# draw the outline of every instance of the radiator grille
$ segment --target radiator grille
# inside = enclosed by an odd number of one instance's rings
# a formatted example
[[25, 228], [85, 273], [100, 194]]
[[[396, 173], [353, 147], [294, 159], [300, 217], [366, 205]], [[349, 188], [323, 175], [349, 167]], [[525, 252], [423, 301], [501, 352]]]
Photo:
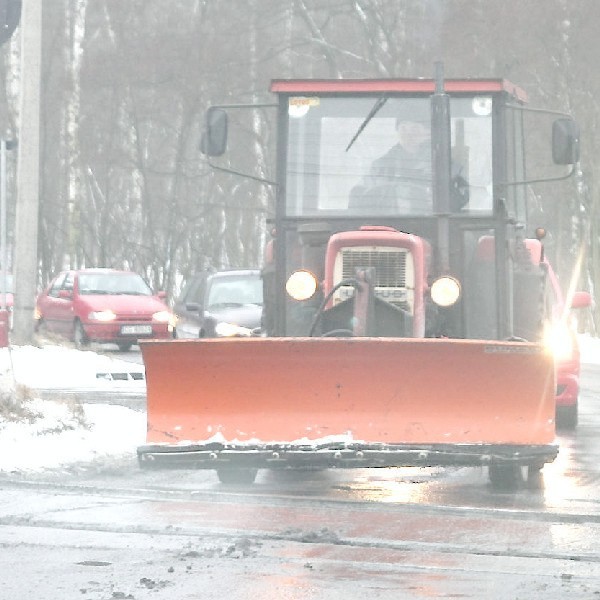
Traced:
[[342, 251], [342, 278], [353, 277], [357, 268], [375, 267], [376, 273], [376, 278], [375, 285], [387, 287], [406, 287], [406, 258], [407, 252], [404, 250], [383, 251], [375, 250], [356, 250], [347, 249]]

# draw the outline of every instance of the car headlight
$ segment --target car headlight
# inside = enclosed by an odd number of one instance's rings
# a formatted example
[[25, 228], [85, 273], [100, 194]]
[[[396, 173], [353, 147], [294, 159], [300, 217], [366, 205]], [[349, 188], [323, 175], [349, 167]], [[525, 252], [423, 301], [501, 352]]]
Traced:
[[461, 290], [460, 284], [458, 280], [449, 276], [443, 276], [434, 281], [431, 287], [431, 298], [438, 306], [445, 307], [449, 307], [456, 303], [456, 302], [460, 296]]
[[88, 314], [88, 319], [97, 321], [106, 322], [112, 321], [116, 319], [116, 314], [111, 310], [107, 309], [102, 311], [93, 311]]
[[310, 299], [316, 292], [318, 285], [317, 279], [314, 274], [306, 270], [298, 270], [291, 274], [286, 283], [286, 290], [290, 297], [298, 301]]
[[572, 358], [575, 350], [573, 336], [571, 331], [566, 323], [560, 322], [547, 325], [544, 331], [544, 346], [550, 350], [557, 361], [561, 361], [568, 360]]
[[232, 323], [224, 322], [218, 322], [215, 327], [215, 332], [218, 337], [248, 337], [252, 336], [252, 330], [248, 328], [236, 325]]
[[170, 311], [165, 310], [154, 313], [152, 316], [153, 321], [161, 323], [167, 323], [172, 324], [173, 315]]

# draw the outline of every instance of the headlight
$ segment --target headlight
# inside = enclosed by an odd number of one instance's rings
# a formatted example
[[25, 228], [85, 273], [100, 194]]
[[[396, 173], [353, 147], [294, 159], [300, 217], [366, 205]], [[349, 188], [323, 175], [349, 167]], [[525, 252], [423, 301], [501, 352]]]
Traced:
[[163, 310], [165, 311], [160, 311], [153, 314], [152, 317], [153, 321], [155, 321], [161, 323], [170, 323], [172, 320], [173, 316], [171, 312], [169, 311]]
[[573, 336], [567, 324], [562, 322], [557, 322], [546, 327], [544, 331], [544, 346], [550, 350], [557, 361], [562, 361], [571, 359], [575, 350]]
[[286, 283], [286, 290], [290, 297], [299, 301], [309, 299], [315, 294], [318, 285], [316, 277], [311, 272], [304, 270], [298, 270], [291, 274]]
[[106, 322], [112, 321], [116, 319], [116, 314], [111, 310], [107, 309], [102, 311], [93, 311], [88, 314], [88, 319], [97, 321]]
[[215, 332], [218, 337], [248, 337], [252, 336], [252, 330], [248, 328], [225, 322], [219, 322], [215, 327]]
[[448, 276], [444, 276], [437, 279], [431, 286], [431, 298], [438, 306], [445, 307], [449, 307], [456, 303], [460, 295], [461, 290], [459, 281], [452, 277]]

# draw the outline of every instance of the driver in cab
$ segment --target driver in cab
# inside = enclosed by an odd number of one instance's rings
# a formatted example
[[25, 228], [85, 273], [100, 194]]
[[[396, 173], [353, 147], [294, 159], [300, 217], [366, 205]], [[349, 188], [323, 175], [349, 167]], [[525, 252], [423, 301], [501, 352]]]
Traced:
[[[397, 141], [385, 154], [373, 161], [368, 176], [350, 191], [349, 209], [361, 212], [369, 212], [379, 214], [417, 214], [430, 213], [432, 204], [432, 156], [430, 123], [416, 120], [398, 118], [395, 122]], [[468, 197], [457, 197], [457, 180], [453, 172], [453, 181], [452, 198], [453, 210], [459, 210], [468, 201]], [[466, 182], [462, 180], [459, 185], [466, 186]], [[456, 170], [453, 163], [452, 170]]]
[[350, 209], [357, 209], [361, 212], [389, 213], [394, 214], [399, 213], [423, 212], [418, 210], [418, 204], [426, 203], [427, 212], [431, 205], [431, 187], [432, 175], [431, 140], [429, 124], [418, 121], [398, 118], [395, 122], [397, 141], [385, 154], [373, 161], [369, 173], [360, 184], [353, 188], [350, 195]]

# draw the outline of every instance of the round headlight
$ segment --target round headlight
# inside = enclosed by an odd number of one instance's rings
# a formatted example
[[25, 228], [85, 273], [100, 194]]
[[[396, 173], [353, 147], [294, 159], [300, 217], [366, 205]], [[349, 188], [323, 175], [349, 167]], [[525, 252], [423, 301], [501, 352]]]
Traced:
[[437, 279], [431, 286], [431, 298], [438, 306], [445, 307], [453, 305], [459, 299], [461, 290], [459, 281], [453, 277], [445, 276]]
[[286, 283], [286, 290], [290, 297], [296, 300], [304, 300], [308, 299], [314, 295], [317, 289], [317, 281], [315, 276], [311, 272], [304, 270], [299, 270], [291, 274]]

